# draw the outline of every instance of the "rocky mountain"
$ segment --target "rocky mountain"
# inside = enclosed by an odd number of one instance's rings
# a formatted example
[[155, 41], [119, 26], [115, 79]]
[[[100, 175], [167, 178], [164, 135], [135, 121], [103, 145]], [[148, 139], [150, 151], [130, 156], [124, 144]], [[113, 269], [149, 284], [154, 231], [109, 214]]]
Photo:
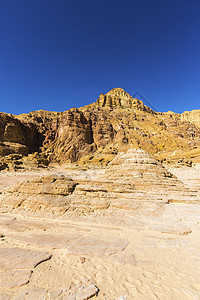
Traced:
[[51, 162], [77, 162], [82, 165], [90, 163], [107, 165], [119, 152], [128, 150], [130, 148], [140, 148], [145, 150], [154, 156], [158, 160], [168, 162], [177, 162], [189, 164], [193, 161], [194, 162], [200, 161], [200, 110], [178, 114], [172, 112], [164, 113], [155, 112], [141, 101], [131, 96], [121, 88], [114, 88], [106, 94], [101, 94], [95, 103], [79, 108], [73, 108], [64, 112], [50, 112], [42, 110], [16, 116], [9, 114], [0, 113], [0, 152], [1, 158], [0, 169], [9, 168], [9, 158], [12, 154], [11, 162], [15, 161], [15, 167], [19, 166], [23, 167], [23, 159], [28, 153], [31, 161], [34, 152], [35, 160], [44, 161], [47, 165], [46, 159]]

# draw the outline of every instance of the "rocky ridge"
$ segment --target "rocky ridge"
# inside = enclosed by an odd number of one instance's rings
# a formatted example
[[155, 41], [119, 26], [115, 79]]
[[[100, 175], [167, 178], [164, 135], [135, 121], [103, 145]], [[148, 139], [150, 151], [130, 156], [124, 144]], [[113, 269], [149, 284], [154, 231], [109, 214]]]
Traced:
[[[9, 169], [26, 168], [28, 165], [23, 163], [22, 157], [37, 152], [34, 157], [38, 157], [38, 161], [35, 165], [44, 166], [48, 165], [47, 161], [63, 163], [66, 162], [77, 162], [81, 165], [95, 164], [106, 165], [115, 157], [118, 152], [126, 151], [130, 148], [140, 148], [146, 150], [158, 160], [168, 163], [173, 162], [189, 165], [193, 162], [200, 162], [200, 156], [199, 148], [200, 144], [200, 129], [198, 120], [199, 110], [190, 113], [176, 114], [172, 112], [164, 113], [159, 113], [152, 110], [141, 101], [131, 96], [121, 88], [115, 88], [106, 94], [101, 94], [96, 102], [78, 109], [74, 108], [64, 112], [50, 112], [41, 110], [17, 116], [1, 113], [0, 118], [0, 169]], [[44, 163], [39, 163], [42, 159]]]

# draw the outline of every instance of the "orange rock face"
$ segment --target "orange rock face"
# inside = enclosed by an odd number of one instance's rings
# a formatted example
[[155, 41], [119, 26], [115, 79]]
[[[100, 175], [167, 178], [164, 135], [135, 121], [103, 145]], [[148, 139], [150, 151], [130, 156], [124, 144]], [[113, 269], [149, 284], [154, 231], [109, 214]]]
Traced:
[[15, 153], [20, 154], [26, 155], [30, 152], [36, 151], [38, 150], [40, 145], [38, 139], [38, 133], [36, 127], [31, 123], [24, 124], [19, 120], [13, 116], [8, 114], [2, 113], [0, 113], [0, 155], [3, 156]]
[[[105, 94], [101, 94], [98, 100], [94, 103], [78, 109], [73, 108], [65, 112], [58, 112], [38, 111], [16, 116], [5, 114], [0, 114], [0, 157], [12, 154], [20, 154], [23, 156], [37, 151], [50, 161], [57, 162], [79, 162], [79, 164], [101, 164], [105, 165], [113, 159], [118, 152], [127, 150], [130, 148], [140, 148], [145, 150], [161, 161], [172, 162], [179, 162], [184, 164], [188, 164], [200, 161], [200, 129], [196, 117], [199, 113], [198, 110], [194, 113], [188, 114], [176, 114], [172, 112], [164, 113], [159, 113], [152, 110], [141, 101], [132, 97], [121, 88], [116, 88]], [[0, 169], [5, 169], [5, 161], [0, 159]]]

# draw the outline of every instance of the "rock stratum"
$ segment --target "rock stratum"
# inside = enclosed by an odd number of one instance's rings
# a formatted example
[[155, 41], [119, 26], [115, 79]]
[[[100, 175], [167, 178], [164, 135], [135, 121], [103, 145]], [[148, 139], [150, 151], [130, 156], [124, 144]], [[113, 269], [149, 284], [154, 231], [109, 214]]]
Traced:
[[152, 158], [152, 156], [142, 149], [129, 149], [126, 153], [122, 152], [117, 155], [108, 166], [103, 173], [91, 178], [78, 178], [74, 179], [61, 175], [47, 175], [19, 183], [3, 190], [0, 198], [1, 208], [1, 212], [16, 212], [20, 211], [37, 215], [56, 216], [67, 215], [85, 215], [96, 212], [112, 212], [116, 210], [124, 210], [132, 212], [133, 214], [152, 215], [161, 215], [164, 210], [165, 204], [174, 203], [195, 204], [199, 203], [200, 197], [197, 191], [188, 188], [171, 173], [167, 171], [163, 165]]
[[155, 112], [141, 101], [131, 96], [121, 88], [114, 88], [106, 94], [100, 94], [99, 98], [96, 102], [81, 108], [73, 108], [64, 112], [35, 111], [28, 114], [15, 115], [0, 113], [0, 169], [12, 169], [26, 168], [29, 162], [35, 161], [34, 166], [46, 166], [50, 162], [77, 162], [81, 165], [88, 164], [96, 164], [107, 165], [120, 151], [126, 151], [131, 148], [140, 148], [145, 150], [162, 162], [170, 163], [177, 162], [184, 164], [189, 164], [200, 161], [200, 110], [177, 114], [172, 112], [164, 113]]

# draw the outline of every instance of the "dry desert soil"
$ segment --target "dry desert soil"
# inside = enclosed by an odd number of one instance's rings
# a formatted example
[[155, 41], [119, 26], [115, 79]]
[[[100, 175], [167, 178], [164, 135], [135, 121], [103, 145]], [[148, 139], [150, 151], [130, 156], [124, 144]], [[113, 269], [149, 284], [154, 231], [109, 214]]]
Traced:
[[[72, 210], [65, 214], [60, 213], [54, 215], [44, 209], [37, 213], [29, 207], [14, 207], [10, 208], [6, 205], [1, 207], [0, 222], [0, 299], [87, 299], [91, 298], [100, 300], [129, 299], [200, 299], [200, 206], [198, 201], [167, 201], [163, 205], [160, 213], [156, 214], [154, 210], [143, 213], [140, 208], [135, 211], [125, 208], [110, 207], [106, 209], [94, 209], [89, 212]], [[63, 167], [54, 167], [37, 171], [0, 172], [0, 181], [1, 201], [6, 197], [10, 197], [8, 190], [17, 184], [27, 181], [35, 184], [37, 178], [49, 178], [49, 176], [59, 176], [81, 182], [95, 181], [107, 173], [102, 169], [93, 169], [87, 170]], [[199, 199], [200, 177], [200, 163], [190, 167], [170, 167], [169, 172], [175, 175], [177, 180], [183, 184], [186, 189], [197, 192], [197, 199]], [[20, 197], [20, 189], [15, 188], [14, 197]], [[34, 193], [32, 193], [32, 202], [34, 199]]]

